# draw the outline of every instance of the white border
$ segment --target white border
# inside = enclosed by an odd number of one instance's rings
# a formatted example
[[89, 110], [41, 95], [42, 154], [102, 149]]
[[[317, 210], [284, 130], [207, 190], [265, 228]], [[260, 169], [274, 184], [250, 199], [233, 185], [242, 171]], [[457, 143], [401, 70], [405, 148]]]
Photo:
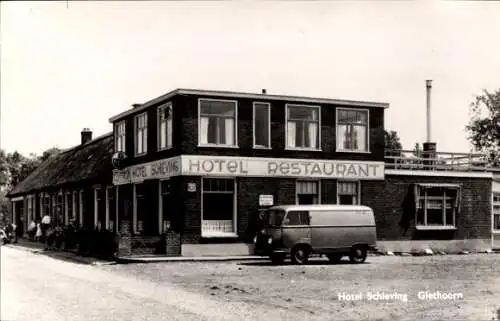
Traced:
[[[371, 153], [370, 142], [370, 110], [365, 108], [356, 108], [338, 107], [337, 109], [336, 107], [335, 122], [335, 151], [341, 153], [348, 153], [367, 154]], [[339, 118], [338, 115], [339, 111], [343, 111], [341, 110], [362, 111], [366, 111], [367, 113], [367, 127], [366, 125], [367, 131], [366, 133], [367, 137], [367, 150], [362, 151], [358, 150], [353, 150], [339, 149], [337, 143], [338, 145], [338, 122]]]
[[463, 172], [441, 171], [436, 171], [414, 170], [401, 170], [385, 169], [385, 175], [392, 175], [415, 176], [430, 176], [453, 177], [461, 177], [482, 178], [492, 178], [494, 175], [490, 172]]
[[[214, 99], [212, 98], [198, 98], [197, 122], [198, 124], [198, 142], [197, 147], [206, 147], [227, 148], [239, 148], [238, 133], [238, 101], [236, 100]], [[231, 102], [235, 104], [234, 131], [234, 145], [209, 144], [211, 143], [203, 144], [201, 142], [201, 133], [200, 129], [201, 121], [201, 101], [212, 101], [227, 102]]]
[[[321, 105], [309, 105], [289, 103], [285, 103], [285, 125], [284, 123], [285, 128], [285, 150], [302, 151], [313, 151], [320, 152], [322, 151], [321, 138], [322, 134], [321, 117]], [[318, 111], [318, 147], [316, 148], [292, 147], [288, 146], [288, 107], [297, 107], [316, 108]]]
[[[271, 132], [271, 104], [267, 102], [254, 101], [252, 105], [252, 117], [253, 146], [254, 149], [272, 149]], [[268, 113], [268, 145], [265, 147], [256, 145], [256, 134], [255, 136], [256, 131], [255, 118], [255, 110], [256, 104], [266, 105]]]

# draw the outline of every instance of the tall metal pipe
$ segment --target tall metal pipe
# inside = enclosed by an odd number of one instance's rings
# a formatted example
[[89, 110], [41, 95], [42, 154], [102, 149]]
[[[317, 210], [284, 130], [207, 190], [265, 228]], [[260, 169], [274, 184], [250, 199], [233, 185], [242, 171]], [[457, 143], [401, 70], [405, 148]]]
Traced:
[[426, 140], [427, 142], [431, 142], [431, 98], [432, 80], [426, 80], [426, 96], [427, 100], [426, 107], [427, 105], [426, 124], [426, 135], [427, 133]]

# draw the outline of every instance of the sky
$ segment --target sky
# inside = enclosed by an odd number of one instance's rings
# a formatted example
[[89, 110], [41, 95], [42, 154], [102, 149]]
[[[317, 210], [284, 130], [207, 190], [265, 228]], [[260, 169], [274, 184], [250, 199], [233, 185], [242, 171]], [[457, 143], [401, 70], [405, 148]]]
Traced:
[[80, 130], [89, 127], [96, 137], [113, 130], [108, 118], [130, 108], [132, 104], [144, 102], [177, 88], [239, 91], [259, 93], [265, 87], [268, 93], [328, 98], [376, 101], [390, 103], [385, 115], [385, 128], [399, 132], [404, 149], [412, 149], [415, 143], [426, 141], [426, 79], [433, 79], [431, 103], [431, 136], [440, 152], [469, 152], [471, 148], [464, 128], [470, 119], [469, 104], [484, 89], [492, 91], [500, 88], [500, 2], [436, 1], [316, 1], [312, 2], [284, 1], [186, 2], [163, 1], [145, 2], [121, 1], [1, 2], [0, 30], [1, 52], [1, 89], [0, 147], [9, 152], [16, 150], [25, 155], [42, 152], [51, 147], [68, 148], [80, 144]]

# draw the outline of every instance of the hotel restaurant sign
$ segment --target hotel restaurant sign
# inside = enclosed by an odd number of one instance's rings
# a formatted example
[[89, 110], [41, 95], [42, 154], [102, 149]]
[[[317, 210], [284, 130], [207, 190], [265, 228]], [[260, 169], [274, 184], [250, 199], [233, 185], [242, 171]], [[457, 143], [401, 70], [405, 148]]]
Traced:
[[163, 179], [175, 176], [218, 176], [241, 177], [279, 177], [302, 178], [340, 178], [362, 180], [384, 180], [384, 162], [347, 161], [304, 159], [265, 158], [243, 157], [233, 157], [194, 155], [183, 155], [167, 159], [136, 165], [120, 170], [115, 170], [113, 174], [113, 184], [118, 185], [141, 182], [150, 179]]

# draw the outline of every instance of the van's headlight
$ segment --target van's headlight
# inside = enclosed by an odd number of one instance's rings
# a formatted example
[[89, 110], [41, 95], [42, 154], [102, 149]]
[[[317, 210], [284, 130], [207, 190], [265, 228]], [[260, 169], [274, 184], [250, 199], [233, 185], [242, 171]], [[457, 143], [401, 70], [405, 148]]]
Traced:
[[257, 242], [257, 236], [254, 236], [253, 241], [254, 244], [258, 243]]
[[268, 238], [268, 244], [272, 244], [272, 238]]

